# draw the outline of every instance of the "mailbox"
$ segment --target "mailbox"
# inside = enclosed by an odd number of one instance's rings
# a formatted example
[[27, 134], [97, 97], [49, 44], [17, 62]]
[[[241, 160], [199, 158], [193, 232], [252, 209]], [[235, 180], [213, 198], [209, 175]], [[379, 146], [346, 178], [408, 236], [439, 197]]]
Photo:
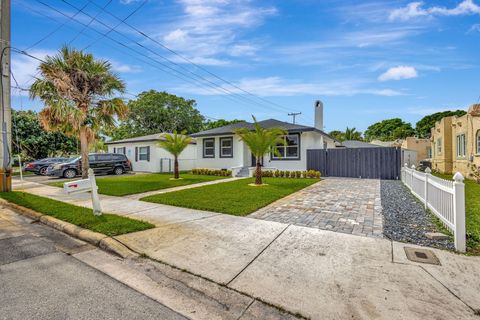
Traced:
[[102, 210], [97, 190], [98, 188], [96, 184], [95, 176], [91, 167], [88, 171], [88, 179], [84, 179], [76, 181], [68, 182], [64, 182], [64, 190], [68, 193], [66, 194], [71, 194], [87, 192], [91, 191], [91, 195], [93, 211], [94, 215], [102, 215]]
[[79, 193], [91, 191], [92, 189], [92, 185], [90, 180], [88, 179], [85, 179], [81, 180], [69, 182], [64, 183], [64, 190], [69, 194]]

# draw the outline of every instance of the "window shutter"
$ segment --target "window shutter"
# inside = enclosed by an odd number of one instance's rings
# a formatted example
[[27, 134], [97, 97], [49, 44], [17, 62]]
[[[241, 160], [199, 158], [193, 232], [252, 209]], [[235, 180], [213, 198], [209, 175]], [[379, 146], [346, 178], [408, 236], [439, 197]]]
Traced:
[[149, 163], [150, 159], [150, 146], [148, 146], [147, 149], [147, 160]]
[[113, 153], [116, 153], [116, 148], [114, 146], [113, 151]]
[[138, 162], [138, 147], [135, 147], [135, 161]]

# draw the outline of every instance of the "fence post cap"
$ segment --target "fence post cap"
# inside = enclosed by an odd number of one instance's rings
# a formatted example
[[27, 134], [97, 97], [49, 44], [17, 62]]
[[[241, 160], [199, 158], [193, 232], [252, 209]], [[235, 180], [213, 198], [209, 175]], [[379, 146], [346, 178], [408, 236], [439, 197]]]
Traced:
[[456, 172], [454, 176], [453, 175], [453, 180], [456, 182], [462, 182], [464, 181], [464, 177], [463, 176], [460, 172]]
[[425, 170], [425, 173], [430, 174], [432, 171], [428, 166]]
[[414, 165], [411, 166], [412, 169], [416, 169], [416, 166]]

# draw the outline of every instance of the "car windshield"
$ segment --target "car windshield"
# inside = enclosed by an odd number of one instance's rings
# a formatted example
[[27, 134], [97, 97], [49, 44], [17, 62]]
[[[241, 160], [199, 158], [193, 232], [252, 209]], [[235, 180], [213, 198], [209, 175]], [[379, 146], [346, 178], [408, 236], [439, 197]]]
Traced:
[[81, 157], [72, 157], [74, 158], [70, 158], [65, 161], [65, 163], [73, 163], [81, 159], [79, 158]]

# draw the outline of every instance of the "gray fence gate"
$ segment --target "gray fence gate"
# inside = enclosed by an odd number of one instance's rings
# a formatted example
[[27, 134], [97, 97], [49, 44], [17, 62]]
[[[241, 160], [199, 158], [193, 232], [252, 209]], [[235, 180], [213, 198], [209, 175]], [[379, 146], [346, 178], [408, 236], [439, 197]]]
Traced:
[[321, 172], [322, 176], [368, 178], [373, 179], [399, 179], [401, 170], [401, 152], [400, 148], [381, 147], [377, 148], [356, 148], [334, 149], [317, 149], [307, 150], [307, 170], [317, 170]]

